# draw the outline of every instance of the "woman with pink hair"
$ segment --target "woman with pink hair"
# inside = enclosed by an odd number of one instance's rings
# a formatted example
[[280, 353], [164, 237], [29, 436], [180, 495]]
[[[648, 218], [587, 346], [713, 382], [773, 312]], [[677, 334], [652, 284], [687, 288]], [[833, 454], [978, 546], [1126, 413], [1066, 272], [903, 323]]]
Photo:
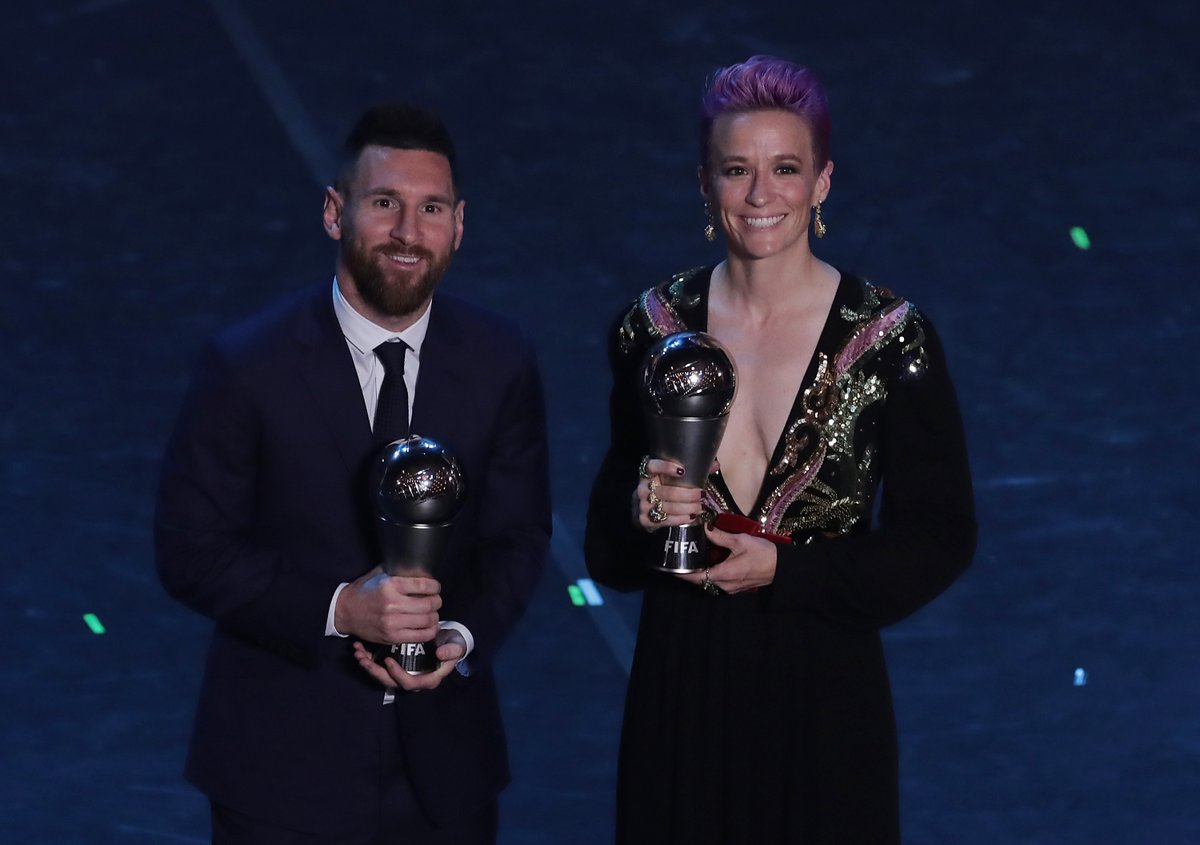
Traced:
[[[911, 614], [945, 590], [971, 561], [977, 531], [962, 422], [940, 344], [929, 320], [909, 302], [814, 256], [810, 240], [827, 232], [822, 207], [831, 190], [830, 121], [824, 90], [810, 70], [780, 59], [758, 56], [715, 72], [702, 99], [699, 176], [710, 241], [723, 234], [727, 257], [717, 265], [688, 271], [645, 291], [623, 314], [612, 334], [611, 444], [591, 494], [586, 545], [588, 567], [595, 580], [621, 590], [644, 590], [636, 652], [628, 689], [619, 763], [617, 841], [642, 845], [725, 843], [897, 843], [899, 838], [896, 732], [879, 629]], [[738, 387], [714, 468], [702, 489], [677, 484], [682, 467], [651, 453], [636, 384], [646, 349], [678, 330], [713, 334], [736, 362]], [[715, 562], [700, 573], [655, 573], [663, 552], [661, 528], [691, 522], [702, 513]]]

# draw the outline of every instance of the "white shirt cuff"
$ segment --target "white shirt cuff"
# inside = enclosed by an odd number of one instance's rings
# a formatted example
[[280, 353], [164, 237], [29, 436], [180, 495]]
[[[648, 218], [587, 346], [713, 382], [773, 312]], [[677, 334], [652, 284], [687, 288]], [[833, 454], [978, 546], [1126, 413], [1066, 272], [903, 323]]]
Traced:
[[439, 621], [439, 629], [443, 630], [448, 629], [456, 631], [461, 634], [465, 641], [466, 645], [466, 650], [462, 660], [466, 659], [474, 649], [474, 639], [469, 629], [464, 625], [460, 623], [452, 621]]
[[336, 589], [329, 605], [325, 630], [325, 636], [345, 638], [349, 635], [338, 632], [334, 624], [336, 603], [341, 592], [349, 585], [349, 582], [342, 582]]

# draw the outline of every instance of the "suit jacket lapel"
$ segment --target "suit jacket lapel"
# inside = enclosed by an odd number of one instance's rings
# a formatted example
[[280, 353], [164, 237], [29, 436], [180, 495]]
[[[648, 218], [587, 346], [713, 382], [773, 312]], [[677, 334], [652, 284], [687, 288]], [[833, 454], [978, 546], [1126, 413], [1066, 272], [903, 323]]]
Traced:
[[301, 347], [296, 363], [302, 379], [309, 388], [316, 417], [327, 429], [336, 448], [351, 471], [359, 469], [372, 444], [369, 422], [356, 372], [340, 327], [334, 314], [329, 286], [325, 285], [314, 295], [309, 308], [303, 310], [297, 325], [297, 339]]
[[435, 297], [430, 316], [430, 323], [421, 351], [421, 360], [410, 428], [413, 433], [438, 439], [438, 432], [455, 429], [452, 422], [464, 412], [464, 398], [469, 370], [473, 362], [465, 358], [460, 326], [455, 318], [453, 302], [441, 297]]

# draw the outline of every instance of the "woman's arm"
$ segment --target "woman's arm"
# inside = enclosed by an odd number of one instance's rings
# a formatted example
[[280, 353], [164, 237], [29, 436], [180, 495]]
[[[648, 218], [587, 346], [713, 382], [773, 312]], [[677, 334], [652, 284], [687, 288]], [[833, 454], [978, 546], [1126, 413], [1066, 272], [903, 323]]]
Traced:
[[890, 381], [882, 419], [881, 453], [882, 495], [879, 525], [868, 533], [777, 548], [778, 564], [771, 599], [774, 608], [808, 610], [850, 625], [886, 626], [910, 615], [945, 590], [968, 567], [975, 548], [977, 530], [965, 437], [955, 392], [948, 373], [941, 345], [931, 325], [925, 320], [925, 368], [918, 376], [906, 377], [899, 361]]

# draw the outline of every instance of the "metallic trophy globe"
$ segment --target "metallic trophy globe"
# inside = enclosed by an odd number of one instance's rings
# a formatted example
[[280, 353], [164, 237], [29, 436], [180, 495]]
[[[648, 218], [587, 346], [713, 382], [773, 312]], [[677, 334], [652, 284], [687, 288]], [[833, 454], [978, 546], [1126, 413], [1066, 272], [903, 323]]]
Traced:
[[[415, 435], [390, 443], [380, 451], [372, 471], [372, 490], [384, 560], [383, 569], [390, 575], [426, 574], [434, 577], [446, 545], [452, 522], [465, 499], [467, 488], [464, 473], [451, 453], [432, 439]], [[381, 663], [390, 655], [410, 674], [423, 674], [437, 669], [436, 644], [431, 641], [427, 643], [405, 643], [379, 646], [375, 651], [376, 660]]]
[[[680, 332], [668, 336], [649, 350], [644, 360], [641, 389], [653, 456], [679, 463], [684, 469], [684, 475], [674, 483], [691, 487], [703, 487], [724, 432], [737, 387], [736, 368], [727, 350], [711, 335], [701, 332]], [[702, 522], [698, 521], [680, 526], [671, 526], [666, 533], [663, 562], [658, 568], [670, 572], [690, 572], [702, 570], [708, 565], [708, 550]]]

